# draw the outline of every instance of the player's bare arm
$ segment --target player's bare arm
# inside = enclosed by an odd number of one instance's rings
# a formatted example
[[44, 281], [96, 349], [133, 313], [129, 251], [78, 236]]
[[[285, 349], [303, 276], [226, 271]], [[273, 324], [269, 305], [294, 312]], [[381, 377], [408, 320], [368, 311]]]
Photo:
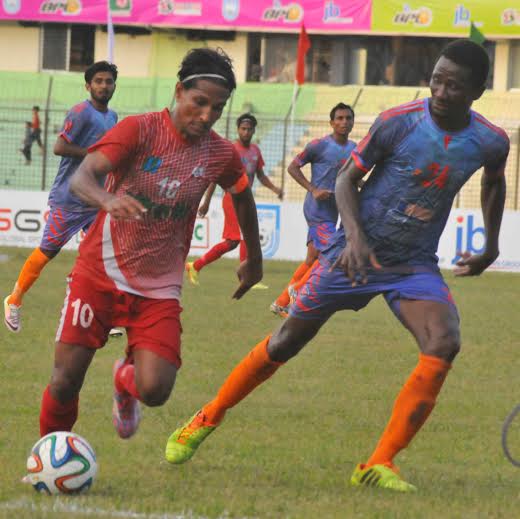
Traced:
[[288, 171], [292, 178], [301, 185], [301, 186], [312, 194], [315, 200], [324, 200], [328, 198], [333, 195], [333, 192], [315, 187], [311, 182], [309, 182], [301, 170], [300, 166], [294, 161], [292, 161], [288, 168]]
[[455, 276], [468, 276], [479, 275], [493, 263], [499, 255], [499, 234], [505, 201], [506, 191], [506, 183], [503, 169], [499, 173], [487, 171], [485, 167], [481, 182], [481, 201], [486, 237], [486, 245], [483, 254], [472, 255], [468, 252], [463, 252], [454, 269]]
[[210, 184], [207, 189], [205, 194], [204, 199], [198, 210], [198, 215], [201, 217], [205, 217], [208, 212], [210, 205], [211, 200], [213, 195], [216, 188], [216, 183], [210, 183]]
[[347, 245], [334, 264], [332, 268], [340, 267], [352, 281], [352, 285], [355, 286], [359, 276], [363, 284], [367, 282], [366, 270], [369, 265], [377, 269], [381, 268], [373, 252], [368, 245], [359, 217], [359, 195], [358, 184], [365, 172], [357, 167], [353, 160], [351, 157], [339, 172], [336, 181], [335, 197], [338, 209], [344, 228]]
[[127, 195], [122, 197], [118, 197], [104, 190], [97, 181], [97, 177], [106, 175], [113, 170], [113, 166], [103, 153], [96, 151], [87, 155], [71, 178], [70, 185], [71, 191], [89, 205], [93, 207], [98, 207], [104, 210], [108, 213], [115, 219], [139, 219], [146, 209], [141, 203], [134, 198]]
[[76, 158], [81, 159], [85, 157], [88, 153], [88, 149], [66, 141], [63, 137], [59, 136], [57, 139], [53, 149], [54, 154], [59, 156], [66, 157]]
[[282, 189], [275, 186], [264, 172], [263, 168], [259, 168], [256, 173], [257, 177], [262, 184], [262, 185], [266, 187], [276, 194], [279, 199], [283, 201], [283, 193]]
[[262, 255], [260, 243], [256, 207], [251, 190], [248, 186], [247, 188], [237, 194], [232, 195], [234, 206], [247, 250], [247, 259], [241, 263], [237, 272], [240, 281], [240, 285], [232, 297], [239, 300], [252, 286], [261, 281], [263, 274]]

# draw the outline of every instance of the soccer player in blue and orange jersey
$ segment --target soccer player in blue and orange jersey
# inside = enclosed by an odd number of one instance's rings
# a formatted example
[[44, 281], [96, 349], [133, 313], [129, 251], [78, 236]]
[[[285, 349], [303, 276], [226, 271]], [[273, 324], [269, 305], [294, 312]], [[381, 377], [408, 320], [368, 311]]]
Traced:
[[[248, 255], [244, 242], [241, 238], [239, 223], [234, 208], [230, 193], [225, 193], [222, 199], [222, 206], [224, 214], [224, 227], [222, 236], [223, 240], [214, 246], [202, 256], [195, 261], [186, 263], [186, 272], [191, 283], [198, 285], [198, 272], [207, 265], [217, 260], [223, 255], [235, 249], [240, 243], [240, 261], [244, 261]], [[233, 143], [240, 156], [247, 175], [250, 187], [252, 187], [256, 177], [261, 183], [277, 195], [279, 199], [283, 198], [283, 191], [274, 185], [263, 171], [264, 161], [260, 148], [251, 141], [256, 130], [257, 120], [251, 113], [243, 113], [236, 120], [238, 139]], [[208, 189], [198, 212], [199, 216], [203, 217], [207, 214], [216, 185], [212, 184]], [[257, 284], [254, 288], [268, 288], [264, 285]]]
[[[289, 292], [291, 288], [296, 292], [305, 284], [318, 257], [319, 252], [325, 248], [331, 235], [335, 232], [338, 219], [338, 212], [334, 195], [336, 177], [340, 168], [345, 164], [356, 144], [347, 138], [353, 129], [355, 113], [351, 106], [339, 102], [330, 112], [330, 125], [333, 132], [325, 137], [311, 141], [288, 167], [288, 172], [307, 192], [304, 203], [304, 213], [309, 229], [307, 239], [307, 257], [295, 271], [288, 285], [272, 304], [270, 308], [272, 312], [286, 318], [290, 299]], [[311, 163], [311, 180], [307, 179], [300, 168]]]
[[[232, 372], [214, 399], [169, 438], [165, 455], [171, 463], [182, 463], [191, 457], [198, 446], [221, 421], [225, 413], [303, 348], [335, 312], [343, 309], [360, 310], [378, 295], [383, 295], [394, 314], [416, 339], [420, 351], [418, 363], [397, 397], [389, 422], [367, 463], [357, 465], [351, 478], [352, 485], [376, 486], [398, 491], [414, 491], [415, 487], [400, 477], [393, 458], [409, 444], [429, 416], [460, 347], [459, 318], [455, 303], [437, 265], [436, 249], [455, 196], [471, 175], [483, 166], [482, 205], [486, 234], [485, 251], [479, 255], [462, 254], [455, 268], [456, 276], [480, 275], [499, 256], [498, 237], [505, 199], [505, 166], [510, 143], [505, 132], [471, 109], [471, 103], [482, 95], [489, 69], [489, 59], [484, 49], [471, 41], [457, 40], [443, 49], [430, 78], [431, 97], [406, 104], [382, 113], [339, 173], [336, 185], [336, 198], [343, 226], [335, 233], [306, 284], [291, 307], [289, 316], [278, 331], [262, 340]], [[359, 193], [358, 181], [373, 168], [370, 176]]]
[[[71, 430], [77, 418], [79, 393], [86, 373], [96, 350], [104, 346], [111, 326], [126, 327], [128, 340], [127, 357], [113, 364], [114, 390], [113, 423], [120, 437], [127, 438], [135, 434], [140, 420], [139, 401], [149, 406], [160, 406], [168, 399], [181, 363], [180, 340], [180, 302], [185, 262], [200, 201], [209, 184], [214, 182], [231, 192], [249, 254], [238, 270], [240, 284], [233, 297], [239, 298], [262, 277], [262, 262], [256, 208], [240, 157], [232, 144], [210, 129], [219, 118], [236, 83], [230, 59], [222, 52], [206, 48], [191, 50], [182, 61], [175, 90], [175, 109], [126, 117], [92, 147], [71, 180], [71, 189], [82, 201], [100, 210], [79, 249], [79, 255], [71, 273], [56, 338], [54, 367], [50, 383], [43, 395], [40, 417], [41, 436], [57, 430]], [[98, 182], [109, 173], [105, 190]]]
[[[105, 61], [92, 64], [84, 73], [85, 85], [91, 97], [72, 108], [67, 114], [61, 131], [54, 146], [54, 153], [62, 157], [56, 177], [50, 192], [48, 202], [50, 209], [41, 243], [30, 255], [23, 266], [12, 292], [4, 301], [5, 324], [10, 331], [19, 332], [21, 328], [21, 307], [23, 297], [40, 275], [46, 264], [56, 256], [67, 242], [80, 230], [86, 230], [95, 218], [97, 209], [90, 207], [69, 191], [70, 179], [87, 153], [88, 147], [100, 139], [106, 131], [113, 127], [117, 121], [117, 114], [107, 106], [116, 88], [117, 67]], [[99, 182], [103, 185], [104, 179], [100, 177]]]

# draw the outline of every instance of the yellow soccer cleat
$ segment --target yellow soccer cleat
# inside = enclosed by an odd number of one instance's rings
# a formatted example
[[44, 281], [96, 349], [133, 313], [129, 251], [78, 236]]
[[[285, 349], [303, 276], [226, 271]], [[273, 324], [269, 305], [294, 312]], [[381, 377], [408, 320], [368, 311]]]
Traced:
[[198, 272], [195, 268], [193, 262], [187, 262], [185, 265], [185, 270], [186, 270], [189, 281], [194, 285], [198, 286], [199, 285], [198, 276]]
[[177, 464], [182, 464], [189, 460], [193, 455], [201, 443], [206, 439], [208, 435], [216, 429], [217, 425], [209, 424], [204, 421], [204, 415], [199, 410], [191, 419], [172, 433], [167, 442], [165, 453], [166, 460], [170, 463]]
[[398, 473], [396, 468], [385, 464], [380, 464], [369, 466], [368, 467], [362, 464], [358, 464], [355, 469], [350, 480], [351, 485], [355, 486], [378, 487], [400, 492], [416, 492], [418, 488], [402, 479]]

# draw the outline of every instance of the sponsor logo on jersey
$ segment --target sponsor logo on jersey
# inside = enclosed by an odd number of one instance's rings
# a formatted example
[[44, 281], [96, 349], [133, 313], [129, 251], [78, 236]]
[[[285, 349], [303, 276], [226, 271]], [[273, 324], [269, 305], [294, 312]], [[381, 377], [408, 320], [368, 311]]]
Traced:
[[150, 156], [145, 159], [145, 160], [143, 164], [142, 169], [144, 172], [150, 173], [152, 174], [157, 172], [163, 161], [162, 158], [154, 156]]

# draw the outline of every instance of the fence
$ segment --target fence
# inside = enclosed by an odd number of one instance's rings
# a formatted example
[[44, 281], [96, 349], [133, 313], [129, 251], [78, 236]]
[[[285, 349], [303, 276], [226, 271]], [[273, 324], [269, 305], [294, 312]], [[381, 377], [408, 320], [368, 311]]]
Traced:
[[[358, 142], [367, 132], [377, 112], [400, 103], [427, 95], [427, 89], [348, 86], [342, 87], [325, 87], [318, 85], [306, 85], [300, 95], [295, 118], [289, 117], [288, 111], [292, 90], [292, 85], [245, 84], [240, 86], [228, 104], [225, 113], [215, 126], [215, 131], [233, 140], [236, 134], [235, 119], [243, 111], [252, 110], [259, 121], [255, 138], [261, 148], [266, 165], [265, 170], [275, 185], [283, 186], [287, 200], [302, 201], [306, 193], [286, 172], [287, 165], [308, 141], [331, 132], [327, 114], [331, 107], [341, 100], [352, 105], [356, 108], [356, 123], [350, 138]], [[56, 78], [30, 75], [26, 78], [17, 77], [18, 88], [10, 81], [2, 83], [10, 88], [2, 91], [0, 99], [0, 188], [22, 190], [49, 190], [55, 178], [60, 158], [53, 154], [53, 147], [68, 108], [86, 96], [80, 79], [74, 75]], [[511, 149], [506, 169], [507, 189], [506, 208], [520, 210], [520, 118], [515, 113], [520, 105], [520, 98], [515, 93], [508, 96], [488, 93], [474, 107], [502, 125], [508, 134], [511, 142]], [[118, 112], [120, 120], [128, 115], [171, 105], [174, 80], [128, 80], [121, 79], [112, 104]], [[27, 166], [21, 152], [25, 122], [31, 120], [31, 106], [39, 103], [42, 128], [43, 151], [34, 144], [32, 162]], [[458, 195], [454, 205], [460, 208], [476, 208], [480, 206], [480, 174], [475, 174]], [[275, 201], [275, 195], [262, 186], [254, 185], [255, 197], [262, 201]]]

